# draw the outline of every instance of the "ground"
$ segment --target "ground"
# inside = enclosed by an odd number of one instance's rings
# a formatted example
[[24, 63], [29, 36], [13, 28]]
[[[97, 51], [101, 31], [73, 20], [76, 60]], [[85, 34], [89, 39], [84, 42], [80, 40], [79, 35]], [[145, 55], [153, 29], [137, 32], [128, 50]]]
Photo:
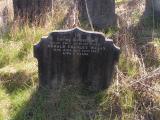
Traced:
[[98, 92], [92, 92], [88, 90], [81, 84], [69, 83], [65, 84], [59, 89], [38, 88], [38, 75], [37, 62], [33, 55], [33, 45], [37, 43], [43, 35], [47, 35], [51, 31], [58, 29], [63, 25], [62, 11], [59, 10], [56, 15], [56, 19], [49, 19], [50, 21], [48, 25], [39, 27], [27, 24], [27, 23], [23, 26], [14, 23], [10, 30], [4, 36], [0, 37], [0, 110], [0, 120], [74, 120], [146, 120], [158, 120], [160, 116], [160, 91], [159, 87], [160, 85], [159, 81], [160, 75], [160, 40], [159, 33], [160, 29], [156, 26], [153, 30], [153, 25], [142, 27], [140, 23], [146, 23], [140, 19], [143, 14], [143, 10], [139, 6], [134, 9], [130, 10], [127, 16], [125, 16], [126, 9], [130, 9], [126, 1], [119, 0], [117, 3], [117, 13], [119, 16], [119, 21], [123, 20], [124, 25], [120, 23], [118, 27], [113, 27], [103, 30], [107, 37], [112, 38], [117, 46], [120, 46], [122, 52], [117, 66], [112, 85], [106, 90]]

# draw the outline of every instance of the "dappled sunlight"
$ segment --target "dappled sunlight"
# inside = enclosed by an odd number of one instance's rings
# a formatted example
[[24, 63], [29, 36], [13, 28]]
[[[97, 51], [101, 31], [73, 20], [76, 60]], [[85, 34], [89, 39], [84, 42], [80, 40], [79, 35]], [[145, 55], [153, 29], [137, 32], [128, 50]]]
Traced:
[[[4, 31], [0, 31], [0, 120], [134, 120], [158, 120], [160, 117], [160, 42], [160, 30], [159, 28], [160, 24], [159, 17], [155, 17], [153, 13], [149, 15], [147, 11], [152, 9], [149, 3], [145, 7], [146, 0], [115, 0], [115, 9], [117, 20], [117, 24], [114, 26], [104, 27], [104, 29], [98, 30], [104, 32], [104, 36], [107, 38], [113, 39], [114, 43], [121, 48], [121, 53], [119, 61], [113, 74], [113, 80], [110, 86], [106, 89], [96, 92], [91, 91], [85, 86], [74, 79], [74, 81], [69, 81], [65, 82], [58, 87], [54, 88], [39, 86], [38, 61], [34, 58], [33, 47], [41, 40], [42, 36], [48, 36], [51, 31], [55, 31], [61, 29], [65, 29], [72, 28], [76, 26], [91, 30], [91, 26], [94, 27], [88, 21], [80, 21], [80, 12], [77, 3], [75, 5], [74, 0], [55, 0], [55, 4], [52, 6], [52, 10], [48, 13], [44, 13], [45, 19], [44, 17], [45, 22], [39, 21], [41, 19], [35, 16], [31, 16], [36, 19], [31, 21], [28, 17], [25, 21], [22, 16], [21, 20], [18, 15], [16, 20], [8, 21], [5, 23], [7, 29]], [[104, 15], [103, 12], [108, 12], [107, 9], [92, 7], [95, 12], [100, 11], [100, 14]], [[67, 72], [73, 68], [68, 66], [66, 74], [74, 74], [71, 72]], [[57, 64], [58, 63], [62, 64], [59, 59], [56, 64], [60, 72], [62, 71]], [[97, 17], [96, 22], [101, 22], [101, 17]], [[0, 28], [2, 20], [0, 10]], [[47, 65], [49, 62], [48, 57], [45, 58]], [[100, 69], [104, 69], [104, 64], [102, 64]], [[98, 55], [97, 59], [99, 63], [100, 58]], [[98, 70], [97, 68], [94, 73], [97, 74]], [[86, 14], [87, 18], [91, 16]], [[89, 76], [92, 78], [93, 74]], [[40, 55], [42, 54], [40, 50]], [[51, 55], [47, 52], [45, 53]], [[95, 69], [93, 64], [93, 69]], [[100, 0], [95, 1], [99, 2]], [[84, 61], [85, 66], [86, 62]]]

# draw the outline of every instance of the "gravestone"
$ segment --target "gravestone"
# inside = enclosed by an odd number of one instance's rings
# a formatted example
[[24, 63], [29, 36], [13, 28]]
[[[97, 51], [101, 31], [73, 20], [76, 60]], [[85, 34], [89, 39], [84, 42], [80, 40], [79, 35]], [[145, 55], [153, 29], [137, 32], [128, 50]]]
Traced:
[[115, 0], [79, 0], [79, 4], [80, 18], [81, 21], [84, 22], [89, 20], [88, 17], [87, 11], [86, 8], [87, 5], [89, 15], [93, 24], [94, 27], [98, 29], [105, 29], [107, 27], [114, 26], [116, 25], [116, 21], [115, 6]]
[[146, 10], [145, 11], [144, 15], [148, 17], [148, 16], [152, 16], [153, 15], [153, 11], [154, 13], [155, 18], [153, 19], [157, 20], [157, 18], [160, 22], [160, 0], [146, 0], [145, 7]]
[[93, 90], [99, 90], [107, 88], [111, 82], [114, 68], [116, 63], [118, 60], [120, 52], [119, 48], [118, 48], [114, 45], [112, 40], [106, 39], [102, 33], [85, 31], [79, 28], [73, 28], [75, 29], [61, 31], [57, 31], [50, 33], [48, 37], [43, 37], [40, 42], [36, 45], [34, 47], [34, 56], [37, 58], [38, 62], [39, 72], [40, 86], [44, 86], [48, 85], [51, 87], [59, 86], [62, 82], [73, 81], [77, 82], [80, 81], [90, 89]]
[[14, 8], [15, 19], [19, 19], [23, 21], [32, 22], [42, 22], [40, 21], [44, 22], [46, 17], [45, 18], [45, 14], [51, 11], [52, 9], [52, 5], [54, 0], [13, 0], [13, 4]]
[[[150, 9], [150, 10], [153, 14], [153, 9], [154, 10], [154, 12], [160, 12], [160, 1], [158, 0], [146, 0], [146, 9]], [[153, 8], [153, 7], [154, 7], [155, 8]]]

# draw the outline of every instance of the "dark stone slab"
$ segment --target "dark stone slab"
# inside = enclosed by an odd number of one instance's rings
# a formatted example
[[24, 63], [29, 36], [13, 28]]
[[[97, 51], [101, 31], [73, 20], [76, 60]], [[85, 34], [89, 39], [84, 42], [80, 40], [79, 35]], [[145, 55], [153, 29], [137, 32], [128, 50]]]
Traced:
[[88, 10], [91, 20], [93, 24], [94, 28], [99, 29], [104, 29], [111, 26], [115, 26], [116, 25], [116, 21], [115, 6], [115, 0], [86, 0], [86, 1], [85, 3], [85, 0], [79, 0], [79, 8], [78, 6], [80, 13], [80, 20], [83, 21], [81, 22], [88, 21], [88, 17], [86, 9], [86, 3], [87, 3]]
[[40, 42], [36, 45], [34, 47], [34, 55], [38, 60], [39, 73], [40, 85], [43, 86], [48, 85], [52, 87], [59, 86], [62, 82], [66, 82], [71, 80], [74, 82], [80, 81], [84, 83], [85, 85], [94, 90], [98, 90], [103, 89], [108, 87], [112, 79], [112, 75], [113, 73], [114, 67], [119, 58], [120, 50], [114, 45], [112, 40], [106, 39], [102, 33], [85, 31], [80, 29], [81, 28], [77, 28], [73, 29], [64, 31], [57, 31], [50, 33], [48, 37], [46, 37], [42, 38]]
[[155, 20], [158, 19], [160, 19], [160, 6], [159, 8], [160, 4], [160, 0], [146, 0], [145, 5], [145, 10], [144, 14], [146, 17], [153, 16], [153, 9], [154, 11]]
[[14, 14], [15, 19], [21, 19], [21, 21], [33, 22], [37, 21], [35, 22], [41, 22], [42, 25], [45, 20], [45, 14], [51, 11], [53, 2], [53, 0], [13, 0]]

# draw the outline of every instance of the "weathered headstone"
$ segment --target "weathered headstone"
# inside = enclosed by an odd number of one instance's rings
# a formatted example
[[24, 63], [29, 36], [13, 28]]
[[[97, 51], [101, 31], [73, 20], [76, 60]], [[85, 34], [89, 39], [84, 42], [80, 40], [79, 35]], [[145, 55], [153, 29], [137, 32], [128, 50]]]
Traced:
[[[146, 9], [148, 9], [149, 8], [150, 10], [151, 8], [152, 14], [154, 9], [154, 12], [159, 12], [160, 14], [160, 1], [158, 0], [146, 0]], [[154, 8], [153, 9], [153, 7], [154, 7]]]
[[154, 12], [155, 19], [159, 18], [157, 19], [159, 19], [160, 13], [160, 0], [146, 0], [145, 7], [146, 9], [144, 14], [147, 16], [152, 16]]
[[58, 31], [50, 33], [48, 37], [46, 37], [42, 38], [40, 42], [36, 45], [34, 47], [34, 55], [38, 60], [39, 73], [40, 85], [43, 86], [47, 85], [51, 86], [51, 87], [60, 85], [62, 81], [64, 82], [71, 81], [80, 81], [90, 88], [91, 89], [96, 90], [100, 90], [108, 87], [112, 79], [113, 70], [115, 65], [118, 60], [120, 52], [119, 48], [118, 48], [114, 45], [112, 40], [106, 39], [102, 33], [85, 31], [79, 28], [74, 28], [74, 29], [63, 31]]
[[[83, 23], [83, 21], [88, 21], [89, 19], [88, 20], [88, 15], [89, 15], [93, 24], [94, 27], [99, 29], [103, 29], [107, 27], [116, 25], [116, 21], [115, 6], [115, 0], [79, 0], [79, 7], [80, 15], [80, 19]], [[89, 14], [87, 14], [87, 12], [86, 5], [88, 9], [88, 12]]]
[[28, 22], [35, 22], [33, 21], [39, 22], [40, 20], [45, 21], [43, 20], [44, 18], [44, 14], [45, 14], [50, 11], [51, 11], [53, 2], [53, 0], [14, 0], [13, 2], [14, 8], [14, 12], [16, 20], [18, 18], [24, 21], [27, 21], [28, 19]]

